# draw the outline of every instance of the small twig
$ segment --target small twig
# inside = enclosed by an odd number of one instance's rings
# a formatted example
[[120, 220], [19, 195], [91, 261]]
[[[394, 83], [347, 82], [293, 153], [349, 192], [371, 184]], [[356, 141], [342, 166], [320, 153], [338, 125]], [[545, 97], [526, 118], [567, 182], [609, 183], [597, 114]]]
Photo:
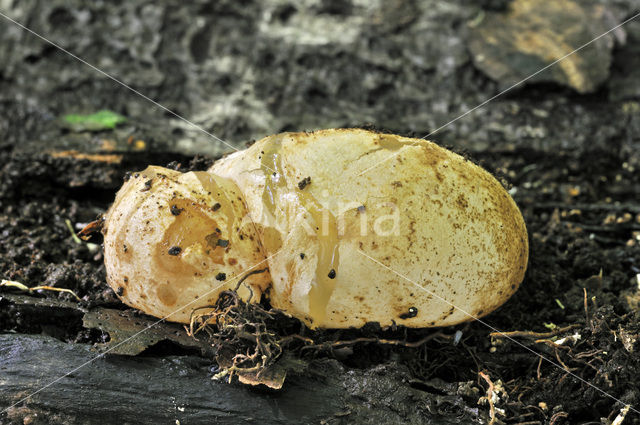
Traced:
[[553, 348], [555, 348], [555, 356], [558, 361], [563, 367], [567, 372], [572, 372], [572, 368], [571, 370], [561, 359], [558, 350], [559, 345], [558, 347], [557, 345]]
[[590, 322], [589, 314], [587, 296], [587, 292], [586, 288], [583, 288], [584, 296], [584, 301], [583, 299], [585, 313], [586, 323], [588, 323], [590, 327], [592, 332], [593, 332], [593, 325], [591, 321]]
[[556, 342], [549, 339], [539, 339], [541, 340], [536, 340], [533, 342], [538, 343], [543, 343], [553, 348], [559, 348], [570, 352], [570, 348], [563, 345], [557, 344]]
[[603, 353], [603, 350], [599, 349], [594, 349], [590, 351], [586, 351], [576, 354], [574, 358], [578, 359], [596, 356], [598, 354]]
[[34, 291], [43, 290], [49, 291], [58, 292], [68, 293], [75, 297], [78, 302], [81, 302], [81, 300], [75, 292], [69, 289], [65, 288], [60, 288], [43, 285], [32, 287], [30, 288], [20, 282], [7, 280], [0, 281], [0, 286], [13, 287], [21, 290], [26, 292], [33, 293]]
[[350, 340], [329, 342], [303, 347], [303, 349], [322, 348], [333, 348], [357, 344], [358, 343], [376, 343], [384, 345], [389, 345], [402, 346], [410, 348], [416, 348], [435, 338], [444, 335], [440, 332], [436, 332], [414, 342], [409, 342], [402, 340], [393, 340], [370, 337], [363, 337]]
[[278, 342], [281, 345], [287, 344], [289, 342], [295, 339], [300, 340], [308, 344], [314, 344], [314, 341], [310, 338], [302, 336], [297, 334], [293, 334], [280, 339]]
[[82, 243], [82, 240], [77, 236], [69, 219], [65, 219], [65, 221], [67, 228], [68, 228], [75, 243], [80, 244]]
[[561, 418], [566, 418], [569, 416], [567, 412], [561, 411], [562, 412], [558, 412], [553, 415], [550, 420], [549, 425], [554, 425], [557, 420]]
[[539, 339], [552, 337], [570, 330], [581, 327], [577, 324], [573, 324], [568, 326], [561, 328], [556, 329], [552, 331], [546, 332], [519, 331], [503, 332], [493, 332], [489, 334], [492, 337], [500, 338], [501, 337], [512, 337], [537, 338]]

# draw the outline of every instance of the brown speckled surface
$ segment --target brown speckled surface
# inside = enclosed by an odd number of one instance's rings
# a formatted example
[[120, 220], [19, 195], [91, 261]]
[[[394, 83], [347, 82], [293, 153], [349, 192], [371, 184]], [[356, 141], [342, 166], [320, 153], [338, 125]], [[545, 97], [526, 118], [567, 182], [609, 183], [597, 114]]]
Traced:
[[[362, 326], [367, 322], [378, 322], [384, 327], [395, 323], [415, 327], [451, 325], [490, 313], [513, 294], [522, 280], [526, 268], [528, 248], [526, 228], [517, 206], [498, 181], [475, 164], [430, 142], [357, 129], [345, 129], [286, 134], [262, 139], [246, 150], [230, 155], [213, 165], [210, 171], [234, 180], [245, 196], [249, 210], [256, 221], [261, 219], [265, 176], [258, 164], [271, 144], [278, 143], [286, 186], [279, 187], [276, 198], [283, 207], [278, 213], [275, 226], [285, 241], [281, 251], [267, 252], [273, 283], [270, 293], [271, 304], [309, 322], [313, 327], [345, 328]], [[341, 260], [328, 300], [314, 300], [312, 287], [322, 285], [318, 254], [322, 243], [315, 235], [320, 231], [306, 232], [319, 226], [307, 211], [305, 200], [299, 197], [297, 184], [300, 175], [310, 175], [313, 183], [304, 191], [311, 194], [343, 223], [344, 231], [337, 242]], [[326, 317], [314, 317], [312, 303], [326, 303]], [[385, 217], [397, 213], [397, 227], [384, 229]], [[401, 319], [412, 305], [419, 310], [415, 317]], [[365, 217], [355, 213], [359, 204], [366, 207]], [[372, 257], [394, 270], [387, 270], [364, 255]], [[308, 254], [304, 261], [296, 257], [299, 251]], [[365, 232], [361, 232], [361, 218], [365, 218]], [[459, 308], [451, 312], [451, 303]]]

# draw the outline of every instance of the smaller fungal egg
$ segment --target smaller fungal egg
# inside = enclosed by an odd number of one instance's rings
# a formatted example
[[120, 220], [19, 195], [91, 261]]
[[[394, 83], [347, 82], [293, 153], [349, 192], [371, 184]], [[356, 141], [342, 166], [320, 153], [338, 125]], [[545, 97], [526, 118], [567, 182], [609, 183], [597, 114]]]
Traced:
[[[247, 212], [239, 190], [232, 181], [204, 172], [191, 172], [183, 174], [172, 170], [152, 166], [129, 179], [118, 192], [115, 202], [106, 214], [104, 233], [105, 260], [108, 282], [124, 302], [150, 314], [173, 321], [189, 322], [192, 310], [214, 305], [221, 291], [235, 288], [239, 280], [247, 270], [264, 269], [266, 265], [260, 245], [255, 243], [257, 236], [253, 222], [246, 220]], [[238, 290], [241, 298], [247, 300], [251, 295], [258, 299], [270, 281], [268, 272], [251, 275]]]

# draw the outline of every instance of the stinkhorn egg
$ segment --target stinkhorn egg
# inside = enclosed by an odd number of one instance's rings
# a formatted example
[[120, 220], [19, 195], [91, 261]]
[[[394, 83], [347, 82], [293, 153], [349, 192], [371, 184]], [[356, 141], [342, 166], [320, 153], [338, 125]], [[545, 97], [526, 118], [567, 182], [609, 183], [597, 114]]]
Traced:
[[527, 231], [520, 210], [499, 182], [486, 171], [462, 157], [431, 142], [357, 129], [339, 129], [302, 133], [285, 133], [267, 137], [247, 148], [219, 159], [208, 171], [183, 173], [151, 165], [122, 186], [105, 217], [105, 260], [108, 282], [125, 303], [154, 316], [177, 322], [189, 322], [193, 310], [211, 308], [222, 291], [238, 288], [239, 298], [256, 302], [264, 295], [272, 305], [315, 328], [360, 327], [370, 321], [384, 326], [430, 327], [451, 325], [481, 317], [498, 308], [516, 291], [524, 276], [528, 257]]

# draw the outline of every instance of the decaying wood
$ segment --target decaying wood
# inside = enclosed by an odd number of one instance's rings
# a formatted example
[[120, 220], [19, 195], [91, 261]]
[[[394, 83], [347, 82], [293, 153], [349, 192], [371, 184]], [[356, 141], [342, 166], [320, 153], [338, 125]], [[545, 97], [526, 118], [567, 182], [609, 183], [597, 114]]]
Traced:
[[[329, 424], [352, 423], [475, 423], [477, 411], [465, 408], [462, 398], [453, 391], [448, 395], [436, 395], [410, 387], [408, 372], [396, 365], [385, 365], [366, 370], [348, 370], [331, 360], [319, 362], [303, 375], [289, 378], [283, 390], [277, 392], [211, 380], [211, 362], [197, 356], [132, 357], [107, 355], [90, 362], [96, 355], [88, 345], [66, 343], [44, 336], [6, 334], [0, 336], [0, 409], [7, 410], [0, 415], [0, 423], [58, 423], [73, 424], [96, 423], [109, 424], [142, 423], [192, 424], [203, 423], [232, 424], [325, 423]], [[464, 418], [442, 416], [454, 405], [467, 411]], [[71, 373], [21, 403], [24, 398], [71, 371]]]

